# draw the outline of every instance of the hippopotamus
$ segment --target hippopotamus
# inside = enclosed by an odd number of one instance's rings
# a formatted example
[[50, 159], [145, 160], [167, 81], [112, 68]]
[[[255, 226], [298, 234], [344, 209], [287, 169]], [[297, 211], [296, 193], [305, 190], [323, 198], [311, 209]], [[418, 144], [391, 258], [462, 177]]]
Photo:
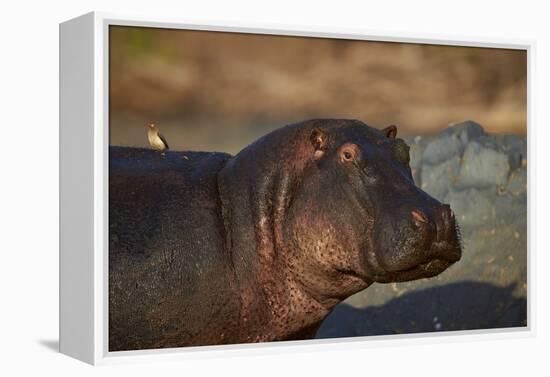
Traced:
[[398, 137], [395, 125], [379, 130], [357, 120], [334, 119], [314, 119], [285, 126], [265, 135], [233, 156], [225, 153], [168, 151], [164, 154], [148, 149], [110, 146], [109, 160], [109, 351], [306, 339], [313, 338], [324, 319], [339, 302], [375, 283], [399, 282], [432, 277], [442, 272], [461, 258], [461, 242], [457, 222], [449, 205], [440, 203], [415, 185], [409, 164], [409, 146]]

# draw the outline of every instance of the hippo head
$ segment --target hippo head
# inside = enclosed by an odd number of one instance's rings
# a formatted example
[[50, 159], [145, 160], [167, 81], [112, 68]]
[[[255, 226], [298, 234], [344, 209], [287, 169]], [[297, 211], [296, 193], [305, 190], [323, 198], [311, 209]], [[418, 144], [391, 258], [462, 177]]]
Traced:
[[[270, 266], [279, 265], [285, 271], [284, 278], [297, 280], [301, 286], [319, 297], [342, 299], [364, 288], [373, 282], [385, 283], [426, 278], [439, 274], [462, 257], [459, 231], [451, 208], [433, 198], [415, 185], [409, 164], [409, 148], [403, 140], [396, 138], [397, 128], [391, 126], [383, 130], [374, 129], [359, 121], [322, 119], [309, 121], [285, 127], [267, 135], [238, 154], [228, 165], [235, 191], [228, 207], [234, 220], [241, 229], [251, 228], [253, 232], [239, 230], [234, 226], [233, 242], [253, 244], [263, 260], [264, 271], [269, 271]], [[230, 183], [227, 172], [221, 178], [222, 188]]]

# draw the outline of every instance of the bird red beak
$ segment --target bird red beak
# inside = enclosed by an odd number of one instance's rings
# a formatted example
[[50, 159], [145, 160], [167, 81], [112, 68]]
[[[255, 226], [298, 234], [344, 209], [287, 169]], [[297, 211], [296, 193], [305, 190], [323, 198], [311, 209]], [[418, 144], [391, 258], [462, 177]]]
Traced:
[[156, 126], [152, 123], [149, 123], [147, 126], [152, 129], [153, 128]]

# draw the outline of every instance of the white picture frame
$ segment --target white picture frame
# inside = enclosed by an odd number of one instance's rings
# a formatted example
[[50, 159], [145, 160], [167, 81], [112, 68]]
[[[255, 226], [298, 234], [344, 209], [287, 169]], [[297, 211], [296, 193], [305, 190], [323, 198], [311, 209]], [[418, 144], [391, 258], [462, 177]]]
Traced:
[[[473, 340], [488, 336], [494, 339], [533, 336], [533, 304], [530, 241], [531, 225], [528, 229], [528, 326], [524, 328], [461, 331], [449, 333], [365, 337], [221, 346], [210, 346], [151, 350], [108, 352], [108, 301], [107, 297], [108, 277], [108, 113], [108, 29], [110, 25], [119, 25], [299, 36], [307, 36], [379, 41], [424, 43], [459, 46], [524, 49], [528, 55], [528, 94], [531, 88], [532, 57], [535, 46], [533, 41], [500, 40], [432, 35], [368, 32], [361, 30], [336, 29], [229, 23], [207, 23], [163, 17], [146, 18], [94, 12], [60, 23], [60, 352], [91, 364], [106, 364], [151, 359], [177, 359], [227, 356], [237, 354], [285, 353], [316, 348], [345, 349], [352, 347], [375, 347], [394, 342], [446, 342], [462, 340]], [[533, 136], [531, 100], [528, 104], [528, 146]], [[528, 199], [528, 211], [531, 212], [531, 200]], [[527, 151], [531, 160], [532, 147]]]

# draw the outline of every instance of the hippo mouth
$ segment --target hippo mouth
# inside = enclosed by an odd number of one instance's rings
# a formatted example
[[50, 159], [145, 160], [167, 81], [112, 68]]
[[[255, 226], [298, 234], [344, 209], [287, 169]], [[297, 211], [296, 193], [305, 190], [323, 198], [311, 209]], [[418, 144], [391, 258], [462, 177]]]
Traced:
[[[370, 279], [380, 283], [401, 282], [433, 277], [441, 273], [451, 266], [454, 262], [444, 259], [437, 258], [410, 268], [397, 271], [385, 272], [381, 274], [376, 274], [372, 277]], [[357, 277], [362, 277], [362, 275], [356, 273]]]
[[398, 282], [414, 280], [424, 278], [429, 278], [437, 275], [443, 272], [455, 262], [444, 259], [434, 259], [430, 261], [411, 268], [393, 273], [390, 279], [393, 282]]
[[367, 270], [372, 273], [372, 280], [382, 283], [408, 281], [436, 276], [461, 259], [462, 253], [462, 240], [460, 228], [454, 217], [454, 214], [448, 205], [442, 205], [432, 212], [432, 223], [425, 213], [417, 209], [411, 211], [412, 225], [409, 229], [404, 230], [405, 237], [395, 237], [391, 235], [379, 243], [387, 247], [386, 251], [373, 247], [377, 252], [367, 253]]
[[[375, 272], [370, 279], [380, 283], [401, 282], [433, 277], [443, 272], [452, 265], [461, 259], [462, 253], [461, 243], [456, 240], [458, 242], [435, 242], [432, 246], [427, 254], [433, 256], [428, 260], [409, 267], [398, 268], [393, 270], [384, 269], [381, 265], [375, 262], [373, 267]], [[355, 274], [358, 276], [362, 276], [362, 274]]]
[[447, 243], [435, 244], [433, 249], [445, 250], [444, 256], [433, 258], [427, 261], [408, 268], [388, 271], [380, 268], [382, 266], [375, 267], [376, 273], [364, 272], [360, 272], [353, 269], [344, 268], [335, 269], [340, 273], [352, 278], [371, 284], [373, 282], [385, 283], [396, 282], [401, 282], [408, 281], [436, 276], [444, 271], [456, 262], [460, 260], [462, 252], [460, 246], [456, 245], [452, 247]]
[[406, 254], [413, 255], [417, 253], [431, 256], [427, 259], [419, 260], [417, 264], [406, 266], [394, 266], [394, 268], [383, 267], [374, 253], [370, 255], [366, 274], [358, 273], [351, 274], [366, 280], [375, 281], [379, 283], [388, 283], [408, 281], [419, 279], [429, 278], [440, 274], [455, 263], [459, 261], [462, 256], [462, 246], [458, 236], [453, 242], [445, 241], [434, 242], [427, 252], [419, 253], [419, 251], [413, 252], [412, 250]]

